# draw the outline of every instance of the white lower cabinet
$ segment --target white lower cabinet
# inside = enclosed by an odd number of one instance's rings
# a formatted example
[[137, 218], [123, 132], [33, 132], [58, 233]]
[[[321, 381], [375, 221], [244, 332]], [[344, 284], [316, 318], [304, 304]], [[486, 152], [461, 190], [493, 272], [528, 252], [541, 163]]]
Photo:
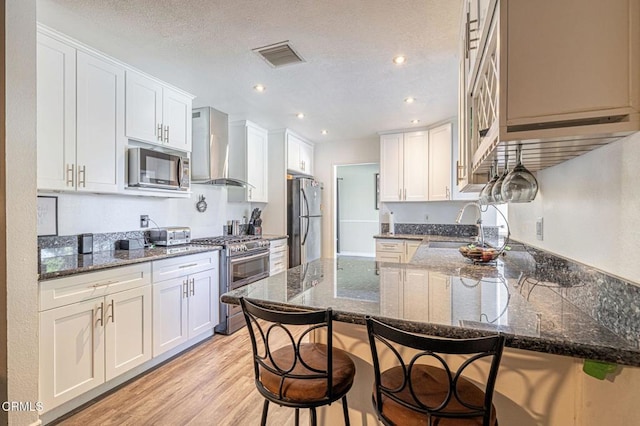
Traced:
[[285, 238], [275, 240], [270, 241], [270, 255], [269, 259], [270, 263], [270, 275], [274, 275], [281, 272], [288, 270], [288, 255], [287, 239]]
[[151, 359], [151, 307], [150, 264], [141, 264], [47, 281], [40, 283], [40, 382], [39, 398], [47, 411], [62, 404]]
[[219, 323], [219, 269], [217, 264], [218, 252], [208, 252], [200, 255], [185, 256], [153, 262], [154, 278], [158, 270], [166, 274], [171, 270], [186, 272], [195, 269], [200, 269], [208, 265], [208, 269], [153, 283], [153, 357], [157, 356], [186, 342], [190, 339], [214, 328]]
[[414, 254], [422, 243], [422, 240], [385, 239], [376, 239], [376, 261], [398, 263], [406, 263], [410, 262]]

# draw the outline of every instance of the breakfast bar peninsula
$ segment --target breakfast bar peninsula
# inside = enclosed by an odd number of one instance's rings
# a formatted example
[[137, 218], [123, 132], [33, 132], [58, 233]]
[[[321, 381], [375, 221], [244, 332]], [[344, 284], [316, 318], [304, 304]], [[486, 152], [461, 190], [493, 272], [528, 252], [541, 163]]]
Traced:
[[[276, 310], [294, 311], [332, 308], [334, 313], [334, 345], [348, 351], [356, 364], [356, 380], [348, 396], [351, 421], [355, 424], [378, 425], [371, 403], [373, 368], [364, 320], [368, 314], [407, 331], [443, 337], [459, 338], [501, 333], [506, 337], [506, 346], [498, 377], [494, 399], [500, 424], [525, 426], [546, 425], [640, 424], [640, 411], [634, 391], [640, 384], [640, 351], [636, 340], [639, 314], [637, 287], [589, 268], [517, 243], [511, 244], [512, 250], [491, 265], [475, 265], [461, 256], [455, 248], [439, 248], [426, 237], [410, 263], [402, 264], [376, 262], [372, 259], [343, 257], [319, 260], [290, 269], [221, 296], [224, 303], [238, 304], [240, 297], [252, 298]], [[322, 424], [340, 424], [342, 413], [338, 402], [318, 414]], [[592, 377], [600, 361], [615, 370], [603, 380]], [[321, 341], [325, 336], [316, 333], [312, 338]]]

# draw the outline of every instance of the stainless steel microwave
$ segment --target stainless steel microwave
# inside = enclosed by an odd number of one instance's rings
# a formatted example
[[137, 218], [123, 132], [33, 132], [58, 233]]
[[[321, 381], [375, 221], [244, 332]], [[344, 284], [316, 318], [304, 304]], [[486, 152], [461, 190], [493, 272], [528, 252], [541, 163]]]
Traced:
[[165, 189], [183, 191], [187, 191], [190, 186], [190, 162], [189, 158], [157, 151], [137, 147], [128, 149], [128, 185], [132, 187]]

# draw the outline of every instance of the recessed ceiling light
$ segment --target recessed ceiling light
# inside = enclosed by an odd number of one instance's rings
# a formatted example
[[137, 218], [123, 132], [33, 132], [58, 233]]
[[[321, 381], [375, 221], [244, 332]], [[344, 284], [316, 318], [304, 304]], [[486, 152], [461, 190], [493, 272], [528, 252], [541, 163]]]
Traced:
[[418, 119], [413, 119], [415, 120], [411, 120], [412, 125], [413, 124], [416, 124], [420, 122], [420, 120]]
[[407, 103], [413, 103], [415, 100], [416, 99], [412, 97], [408, 97], [404, 99], [404, 102]]
[[258, 92], [263, 92], [267, 89], [266, 88], [265, 86], [261, 84], [258, 84], [254, 86], [254, 90], [256, 90]]
[[396, 65], [400, 65], [406, 62], [406, 57], [403, 55], [399, 55], [393, 58], [393, 61]]
[[327, 135], [328, 133], [328, 131], [326, 130], [322, 130], [321, 133], [323, 135]]
[[301, 112], [297, 114], [297, 118], [302, 119], [305, 117], [305, 114]]

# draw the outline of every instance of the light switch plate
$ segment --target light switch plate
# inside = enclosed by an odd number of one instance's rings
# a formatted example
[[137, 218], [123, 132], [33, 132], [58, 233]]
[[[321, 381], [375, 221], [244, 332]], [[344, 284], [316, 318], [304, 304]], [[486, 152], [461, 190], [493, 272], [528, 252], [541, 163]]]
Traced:
[[536, 238], [539, 240], [543, 240], [543, 219], [544, 218], [540, 217], [536, 220]]

